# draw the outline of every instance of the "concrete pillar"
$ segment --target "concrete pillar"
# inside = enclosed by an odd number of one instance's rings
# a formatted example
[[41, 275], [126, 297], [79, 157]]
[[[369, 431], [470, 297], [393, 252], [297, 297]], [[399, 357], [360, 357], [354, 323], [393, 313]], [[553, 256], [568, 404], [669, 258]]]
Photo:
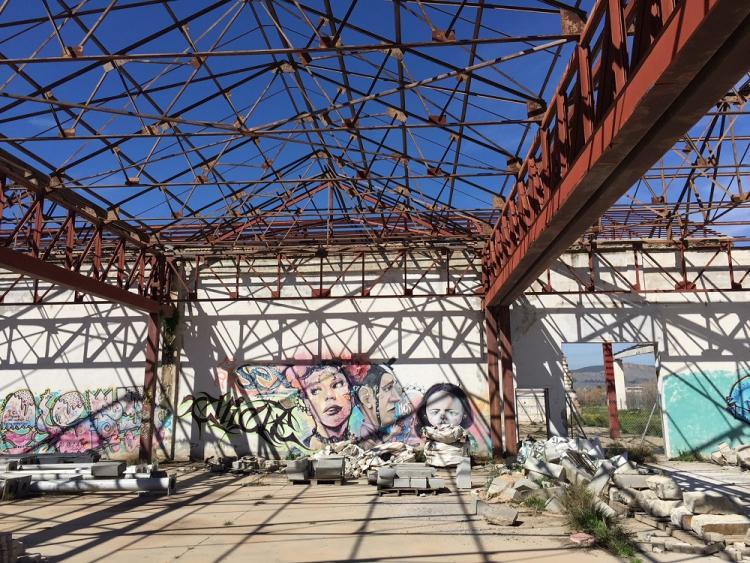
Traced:
[[499, 307], [498, 324], [499, 347], [502, 377], [504, 415], [505, 445], [507, 453], [513, 455], [517, 454], [518, 433], [516, 417], [516, 406], [515, 385], [513, 368], [510, 311], [509, 306]]
[[612, 344], [608, 342], [602, 343], [604, 365], [605, 379], [610, 426], [610, 437], [617, 440], [620, 436], [620, 429], [617, 404], [617, 395], [615, 381], [614, 359], [613, 358]]
[[487, 346], [488, 375], [490, 410], [490, 421], [489, 426], [493, 456], [498, 457], [503, 453], [502, 425], [502, 403], [500, 383], [499, 355], [498, 342], [497, 313], [495, 308], [485, 307], [485, 335]]
[[143, 396], [139, 454], [139, 462], [144, 463], [151, 463], [153, 451], [153, 438], [155, 411], [160, 335], [160, 314], [149, 314], [147, 331], [145, 372], [144, 377]]
[[622, 360], [615, 360], [613, 364], [616, 396], [618, 410], [627, 410], [627, 393], [625, 383], [623, 364]]

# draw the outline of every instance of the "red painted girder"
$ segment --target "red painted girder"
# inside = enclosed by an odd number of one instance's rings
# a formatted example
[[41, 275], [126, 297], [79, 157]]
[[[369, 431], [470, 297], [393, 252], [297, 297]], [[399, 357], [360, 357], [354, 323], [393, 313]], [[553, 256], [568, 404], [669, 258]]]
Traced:
[[[494, 230], [485, 258], [486, 305], [507, 304], [518, 296], [603, 213], [720, 98], [728, 91], [748, 68], [747, 54], [750, 50], [750, 2], [730, 0], [685, 0], [676, 3], [671, 14], [662, 16], [666, 23], [649, 49], [628, 72], [628, 79], [622, 85], [622, 61], [616, 60], [607, 65], [598, 63], [584, 75], [584, 90], [570, 111], [586, 111], [582, 127], [590, 128], [588, 79], [596, 74], [599, 81], [614, 80], [615, 99], [594, 126], [593, 133], [584, 136], [585, 143], [573, 160], [565, 151], [569, 146], [558, 147], [547, 143], [569, 140], [568, 130], [564, 135], [551, 126], [559, 109], [569, 105], [557, 102], [580, 77], [579, 57], [586, 56], [599, 18], [618, 7], [618, 2], [599, 0], [583, 33], [580, 47], [569, 64], [560, 88], [548, 110], [539, 133], [519, 175], [523, 190], [516, 186]], [[521, 192], [532, 195], [533, 201], [521, 217], [511, 212], [524, 205], [520, 198]], [[569, 116], [562, 119], [566, 129], [578, 125]], [[637, 0], [657, 4], [671, 8], [670, 3], [657, 0]]]
[[44, 280], [76, 291], [83, 292], [110, 301], [150, 313], [164, 313], [171, 314], [172, 307], [118, 287], [61, 267], [38, 258], [0, 246], [0, 267], [20, 274], [29, 276], [37, 280]]

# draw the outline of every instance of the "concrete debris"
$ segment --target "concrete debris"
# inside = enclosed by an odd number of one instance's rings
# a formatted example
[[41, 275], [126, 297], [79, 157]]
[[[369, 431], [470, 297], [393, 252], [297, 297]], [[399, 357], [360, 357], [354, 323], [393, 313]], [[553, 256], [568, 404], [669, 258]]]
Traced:
[[638, 490], [626, 488], [622, 489], [615, 487], [611, 487], [609, 490], [609, 494], [610, 502], [617, 502], [625, 505], [628, 509], [633, 510], [640, 508], [640, 505], [637, 498]]
[[344, 473], [346, 479], [358, 479], [366, 475], [369, 471], [398, 464], [414, 462], [416, 458], [413, 446], [400, 442], [389, 442], [377, 445], [372, 448], [365, 450], [347, 440], [329, 445], [309, 457], [312, 460], [324, 457], [339, 456], [344, 458]]
[[726, 494], [712, 491], [692, 491], [683, 493], [683, 501], [688, 510], [694, 514], [737, 514], [742, 512], [741, 507], [736, 503], [734, 499]]
[[542, 478], [547, 478], [557, 480], [564, 478], [565, 468], [561, 465], [536, 459], [537, 458], [527, 458], [524, 464], [524, 468], [528, 471], [536, 474]]
[[679, 506], [678, 506], [671, 512], [670, 517], [670, 522], [675, 526], [684, 529], [690, 529], [691, 522], [693, 514], [684, 504]]
[[551, 513], [556, 514], [564, 514], [566, 511], [561, 501], [558, 498], [552, 497], [547, 500], [545, 504], [544, 510]]
[[646, 480], [650, 490], [654, 491], [659, 499], [666, 500], [682, 500], [682, 492], [678, 484], [671, 477], [660, 475], [655, 475], [646, 478]]
[[384, 491], [393, 490], [413, 490], [424, 491], [429, 490], [435, 493], [445, 487], [444, 480], [435, 476], [436, 469], [427, 466], [423, 463], [406, 463], [396, 465], [392, 467], [384, 467], [377, 470], [377, 476], [376, 481], [379, 493]]
[[518, 515], [518, 511], [508, 506], [495, 504], [487, 504], [480, 501], [477, 504], [477, 513], [482, 515], [487, 522], [494, 525], [503, 526], [512, 526], [516, 524]]
[[708, 533], [718, 533], [727, 536], [738, 536], [745, 535], [750, 528], [750, 519], [746, 516], [738, 514], [700, 514], [693, 516], [690, 524], [691, 528], [698, 536], [703, 537]]
[[738, 466], [743, 469], [750, 469], [750, 445], [741, 445], [736, 448], [732, 448], [726, 442], [719, 445], [718, 449], [710, 454], [710, 460], [719, 465]]
[[472, 485], [471, 476], [471, 461], [469, 457], [464, 457], [458, 465], [456, 469], [456, 486], [458, 489], [465, 490], [471, 489]]
[[600, 466], [587, 486], [588, 490], [596, 497], [600, 496], [604, 490], [610, 483], [611, 477], [615, 470], [615, 465], [606, 459]]
[[641, 508], [647, 513], [657, 518], [669, 518], [673, 510], [681, 504], [682, 500], [661, 500], [653, 490], [647, 489], [637, 491], [636, 496], [638, 502]]
[[424, 449], [424, 453], [427, 464], [434, 467], [457, 467], [468, 455], [469, 444], [467, 431], [463, 427], [445, 424], [437, 427], [423, 427], [422, 434], [426, 441]]
[[615, 473], [613, 476], [613, 480], [615, 485], [620, 488], [627, 488], [641, 490], [645, 490], [650, 488], [648, 482], [649, 475], [647, 475], [624, 473]]

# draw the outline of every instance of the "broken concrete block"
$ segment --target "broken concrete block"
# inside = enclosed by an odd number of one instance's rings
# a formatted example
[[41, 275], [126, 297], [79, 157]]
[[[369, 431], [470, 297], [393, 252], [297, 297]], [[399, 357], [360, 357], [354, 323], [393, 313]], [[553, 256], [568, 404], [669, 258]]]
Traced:
[[504, 490], [511, 486], [511, 483], [501, 477], [497, 477], [492, 480], [487, 490], [487, 497], [490, 498], [494, 497], [498, 495]]
[[394, 481], [396, 474], [395, 470], [392, 468], [379, 468], [377, 471], [376, 485], [380, 488], [392, 488], [394, 485]]
[[530, 472], [533, 472], [541, 474], [550, 479], [559, 480], [563, 478], [566, 469], [561, 465], [542, 461], [534, 458], [528, 458], [524, 464], [524, 468]]
[[750, 445], [742, 445], [737, 448], [738, 465], [741, 467], [746, 468], [750, 467]]
[[659, 518], [669, 518], [672, 512], [681, 502], [680, 500], [660, 500], [654, 491], [648, 489], [639, 491], [636, 495], [638, 502], [643, 510], [652, 516]]
[[535, 492], [535, 496], [547, 499], [552, 498], [556, 498], [560, 499], [565, 493], [567, 487], [561, 486], [557, 486], [555, 487], [543, 487]]
[[717, 451], [710, 453], [710, 457], [711, 461], [719, 465], [726, 465], [726, 462], [723, 455], [718, 451]]
[[537, 490], [541, 488], [538, 484], [529, 479], [523, 478], [516, 481], [513, 486], [516, 490], [529, 491], [533, 491]]
[[459, 489], [471, 489], [472, 484], [471, 481], [471, 465], [470, 458], [466, 457], [458, 465], [456, 471], [456, 487]]
[[549, 512], [555, 514], [562, 514], [566, 512], [565, 508], [559, 499], [554, 497], [550, 497], [545, 504], [544, 511]]
[[428, 481], [428, 485], [430, 489], [439, 490], [444, 488], [444, 480], [441, 478], [432, 477], [427, 480]]
[[395, 488], [410, 488], [411, 486], [411, 479], [409, 478], [395, 478], [393, 482], [394, 489]]
[[730, 447], [725, 442], [719, 445], [718, 450], [725, 460], [728, 465], [738, 465], [738, 458], [736, 450]]
[[427, 478], [435, 476], [435, 469], [422, 464], [413, 464], [398, 464], [394, 466], [397, 478]]
[[564, 478], [567, 482], [575, 484], [587, 484], [592, 480], [592, 475], [585, 470], [581, 468], [570, 459], [564, 458], [561, 462], [562, 467], [565, 469]]
[[292, 460], [287, 461], [285, 472], [289, 481], [303, 481], [309, 479], [310, 464], [308, 458], [302, 458], [304, 459]]
[[628, 488], [640, 490], [649, 489], [648, 482], [648, 476], [646, 475], [623, 473], [615, 473], [613, 477], [613, 481], [618, 488]]
[[694, 514], [736, 514], [742, 512], [741, 507], [735, 502], [733, 498], [725, 494], [711, 491], [700, 492], [698, 491], [690, 491], [683, 494], [683, 500], [686, 507]]
[[602, 501], [597, 499], [595, 502], [595, 507], [598, 511], [601, 514], [608, 518], [616, 518], [617, 514], [610, 506]]
[[682, 500], [682, 492], [678, 484], [671, 477], [660, 475], [655, 475], [647, 478], [646, 480], [650, 489], [655, 492], [658, 497], [663, 500]]
[[410, 478], [410, 484], [411, 488], [422, 489], [426, 489], [427, 487], [427, 479], [425, 478], [417, 477], [414, 477]]
[[640, 508], [640, 505], [637, 498], [637, 490], [633, 489], [621, 489], [614, 487], [610, 487], [609, 494], [610, 502], [618, 502], [633, 510]]
[[670, 516], [670, 520], [673, 525], [680, 528], [685, 529], [690, 529], [690, 526], [693, 515], [687, 507], [683, 503], [683, 505], [678, 506], [671, 512]]
[[525, 499], [532, 491], [522, 491], [519, 493], [514, 487], [510, 486], [502, 491], [493, 498], [499, 502], [519, 502]]
[[737, 535], [745, 535], [750, 528], [750, 519], [746, 516], [738, 514], [698, 514], [692, 517], [690, 525], [692, 530], [701, 537], [705, 537], [706, 533], [718, 533], [726, 536]]
[[315, 468], [315, 478], [322, 480], [339, 480], [343, 479], [344, 473], [345, 458], [341, 456], [325, 456], [317, 459], [317, 464]]
[[482, 514], [485, 520], [491, 524], [502, 526], [511, 526], [515, 524], [518, 516], [518, 511], [506, 505], [488, 504], [483, 508], [483, 512]]
[[627, 462], [617, 467], [615, 471], [616, 474], [640, 474], [637, 467], [634, 463], [630, 461], [625, 461]]
[[611, 480], [611, 474], [615, 471], [615, 466], [609, 461], [604, 461], [594, 475], [591, 481], [587, 486], [588, 490], [596, 497], [599, 497]]

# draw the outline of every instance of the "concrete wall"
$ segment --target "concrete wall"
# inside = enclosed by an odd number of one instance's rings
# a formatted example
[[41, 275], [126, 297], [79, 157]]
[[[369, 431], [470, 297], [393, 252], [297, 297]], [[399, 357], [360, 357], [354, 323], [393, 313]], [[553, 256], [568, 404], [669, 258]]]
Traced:
[[[465, 419], [478, 453], [487, 453], [489, 411], [480, 298], [446, 298], [413, 298], [294, 300], [273, 302], [195, 303], [187, 306], [185, 312], [176, 444], [177, 456], [203, 457], [252, 453], [282, 457], [295, 450], [303, 452], [339, 439], [353, 438], [370, 443], [394, 439], [418, 444], [418, 421], [415, 415], [424, 393], [436, 383], [447, 382], [459, 385], [466, 394], [470, 407]], [[327, 422], [322, 412], [328, 406], [315, 403], [307, 382], [309, 373], [329, 362], [341, 364], [341, 395], [331, 402], [341, 409], [335, 424]], [[378, 406], [384, 411], [390, 405], [396, 408], [394, 422], [383, 412], [368, 413], [360, 392], [369, 372], [390, 372], [389, 379], [395, 384], [390, 394], [381, 393]], [[345, 429], [333, 428], [345, 418]], [[387, 382], [380, 378], [381, 390]]]
[[[7, 294], [0, 310], [0, 453], [19, 453], [24, 451], [79, 452], [94, 448], [111, 458], [129, 459], [137, 456], [141, 421], [146, 319], [143, 315], [115, 305], [67, 304], [27, 305], [31, 300], [32, 285], [22, 282]], [[162, 412], [157, 436], [161, 444], [168, 443], [171, 418], [168, 412]], [[52, 291], [45, 297], [51, 302], [69, 300], [68, 292]]]
[[[724, 440], [734, 444], [747, 441], [750, 436], [749, 416], [742, 418], [727, 399], [734, 385], [750, 374], [750, 296], [747, 291], [718, 291], [729, 286], [726, 264], [709, 265], [704, 276], [697, 280], [699, 292], [674, 292], [678, 269], [677, 253], [671, 250], [649, 250], [654, 259], [644, 263], [640, 285], [653, 293], [628, 293], [627, 284], [635, 281], [632, 250], [615, 248], [604, 253], [604, 259], [597, 259], [596, 268], [597, 287], [606, 287], [609, 293], [583, 292], [579, 280], [588, 280], [588, 254], [569, 253], [551, 271], [552, 288], [561, 294], [528, 293], [513, 306], [512, 325], [516, 374], [519, 387], [550, 387], [551, 428], [561, 434], [565, 433], [565, 398], [562, 385], [561, 344], [568, 342], [655, 342], [664, 420], [666, 447], [671, 456], [690, 449], [708, 453]], [[709, 250], [692, 250], [686, 256], [689, 279], [696, 279], [715, 253]], [[750, 264], [750, 254], [744, 250], [735, 250], [732, 255], [737, 264]]]

